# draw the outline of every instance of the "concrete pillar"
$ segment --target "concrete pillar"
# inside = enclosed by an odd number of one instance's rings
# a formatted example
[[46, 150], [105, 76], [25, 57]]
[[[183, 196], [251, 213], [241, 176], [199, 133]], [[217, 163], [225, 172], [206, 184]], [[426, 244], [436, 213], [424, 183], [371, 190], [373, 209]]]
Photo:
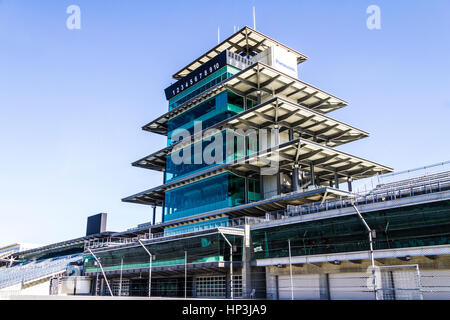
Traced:
[[104, 294], [104, 278], [101, 278], [100, 285], [100, 294], [98, 295], [103, 296]]
[[279, 144], [279, 125], [277, 124], [274, 125], [275, 137], [275, 146], [278, 146]]
[[248, 177], [243, 178], [245, 179], [244, 182], [245, 186], [244, 193], [244, 201], [245, 203], [249, 203], [249, 195], [248, 197], [249, 191], [249, 181]]
[[153, 215], [152, 224], [155, 225], [156, 217], [156, 205], [153, 205]]
[[249, 140], [248, 142], [249, 138], [246, 136], [244, 136], [244, 156], [245, 158], [248, 154], [249, 146]]
[[261, 175], [260, 176], [260, 200], [263, 200], [264, 198], [264, 181], [263, 177], [265, 176]]
[[290, 128], [289, 131], [289, 141], [290, 141], [294, 140], [294, 132], [293, 128]]
[[295, 164], [293, 168], [292, 181], [293, 191], [295, 192], [299, 191], [299, 165], [297, 164]]
[[348, 190], [350, 192], [352, 192], [352, 178], [350, 177], [347, 178]]
[[310, 163], [310, 173], [311, 181], [311, 185], [315, 186], [316, 183], [315, 178], [314, 166], [313, 163]]
[[242, 260], [242, 290], [243, 298], [249, 298], [252, 290], [251, 267], [250, 263], [252, 259], [252, 250], [250, 232], [250, 225], [245, 224], [244, 229], [243, 249]]
[[338, 174], [335, 170], [334, 174], [335, 188], [338, 189], [339, 189], [339, 179]]
[[276, 175], [277, 191], [277, 195], [280, 195], [281, 193], [281, 174], [279, 170]]
[[330, 300], [330, 293], [329, 278], [329, 274], [327, 273], [325, 274], [320, 274], [319, 277], [320, 296], [320, 300]]

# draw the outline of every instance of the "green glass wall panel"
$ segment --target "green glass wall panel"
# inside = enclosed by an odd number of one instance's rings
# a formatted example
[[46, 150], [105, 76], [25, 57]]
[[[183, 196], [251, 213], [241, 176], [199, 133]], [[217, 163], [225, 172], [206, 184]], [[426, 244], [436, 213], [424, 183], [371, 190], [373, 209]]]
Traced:
[[245, 187], [244, 178], [228, 173], [225, 173], [209, 178], [175, 189], [166, 191], [165, 196], [164, 221], [168, 221], [185, 217], [205, 212], [238, 205], [243, 204], [245, 199], [244, 195]]
[[[229, 261], [229, 247], [220, 234], [217, 233], [209, 235], [177, 240], [178, 241], [159, 242], [145, 246], [154, 256], [152, 266], [160, 266], [179, 265], [185, 263], [185, 250], [187, 253], [187, 263], [201, 263], [208, 262]], [[95, 253], [100, 260], [105, 271], [120, 270], [121, 266], [121, 260], [123, 259], [123, 270], [144, 268], [148, 268], [150, 263], [148, 255], [141, 246], [121, 249]], [[242, 236], [226, 235], [236, 249], [233, 253], [233, 260], [238, 261], [242, 259]], [[89, 255], [85, 255], [85, 272], [95, 272], [100, 271], [94, 264], [95, 260]]]
[[[291, 240], [292, 255], [298, 256], [369, 250], [369, 245], [367, 232], [356, 214], [336, 218], [324, 219], [302, 223], [252, 231], [252, 237], [256, 259], [280, 257], [288, 257], [288, 252], [287, 240]], [[438, 202], [385, 210], [363, 214], [370, 227], [376, 230], [376, 239], [374, 239], [374, 249], [388, 249], [450, 244], [450, 201]]]
[[185, 225], [174, 227], [164, 229], [164, 235], [168, 236], [182, 233], [195, 232], [214, 228], [219, 227], [227, 227], [228, 225], [228, 221], [229, 221], [228, 217], [224, 217], [222, 218], [209, 220], [195, 223], [192, 223]]
[[231, 91], [227, 90], [227, 91], [222, 92], [193, 108], [168, 121], [168, 145], [173, 143], [172, 135], [177, 132], [176, 130], [183, 129], [189, 131], [191, 136], [194, 132], [194, 122], [201, 122], [201, 128], [204, 130], [218, 123], [243, 111], [244, 109], [244, 99]]
[[[167, 182], [196, 172], [197, 171], [225, 163], [242, 158], [244, 155], [244, 144], [243, 137], [235, 135], [232, 131], [228, 130], [221, 131], [221, 136], [218, 135], [194, 144], [190, 145], [185, 149], [176, 151], [176, 153], [170, 154], [166, 157], [166, 169], [165, 173]], [[218, 148], [220, 150], [214, 150], [210, 153], [214, 161], [206, 161], [207, 158], [203, 157], [207, 146], [213, 146]], [[233, 142], [231, 143], [227, 144], [229, 140]], [[216, 151], [218, 153], [216, 158]], [[174, 156], [178, 158], [173, 159]], [[220, 152], [222, 153], [220, 157]]]

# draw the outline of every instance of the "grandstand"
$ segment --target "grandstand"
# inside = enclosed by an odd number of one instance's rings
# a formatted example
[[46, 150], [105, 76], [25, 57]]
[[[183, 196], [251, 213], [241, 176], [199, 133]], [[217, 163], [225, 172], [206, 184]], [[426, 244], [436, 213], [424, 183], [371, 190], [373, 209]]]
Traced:
[[[112, 232], [102, 232], [104, 233], [89, 235], [39, 247], [21, 246], [26, 250], [17, 250], [18, 245], [14, 245], [8, 246], [8, 250], [4, 250], [3, 258], [4, 266], [0, 268], [0, 297], [8, 297], [12, 295], [49, 295], [52, 281], [52, 278], [57, 278], [56, 283], [66, 283], [63, 278], [70, 275], [67, 271], [73, 270], [72, 264], [83, 265], [83, 256], [84, 242], [87, 240], [100, 239], [104, 237], [109, 236]], [[52, 288], [53, 292], [65, 292], [69, 289]], [[15, 248], [10, 251], [10, 247]]]
[[30, 261], [17, 264], [12, 267], [2, 269], [0, 273], [0, 290], [20, 283], [24, 284], [44, 278], [59, 274], [65, 272], [69, 263], [82, 260], [82, 254], [77, 254], [62, 256], [34, 261]]

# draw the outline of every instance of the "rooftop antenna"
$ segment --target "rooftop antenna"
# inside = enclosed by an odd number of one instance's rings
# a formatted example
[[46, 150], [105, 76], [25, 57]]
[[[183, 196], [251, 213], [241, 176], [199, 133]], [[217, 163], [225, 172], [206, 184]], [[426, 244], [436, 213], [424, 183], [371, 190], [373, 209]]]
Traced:
[[253, 29], [256, 30], [256, 19], [255, 6], [253, 6]]
[[218, 42], [216, 43], [220, 44], [220, 28], [218, 25], [218, 32], [217, 36], [218, 36], [217, 40]]
[[234, 34], [236, 31], [236, 25], [234, 25]]

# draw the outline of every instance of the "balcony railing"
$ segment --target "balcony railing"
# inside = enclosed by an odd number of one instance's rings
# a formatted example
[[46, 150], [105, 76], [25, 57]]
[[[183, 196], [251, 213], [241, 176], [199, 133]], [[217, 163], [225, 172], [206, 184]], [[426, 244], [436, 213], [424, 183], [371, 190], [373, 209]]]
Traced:
[[416, 196], [450, 190], [450, 172], [446, 172], [430, 177], [407, 180], [390, 184], [380, 185], [376, 188], [366, 193], [354, 193], [352, 197], [346, 198], [334, 199], [297, 206], [288, 206], [287, 209], [266, 213], [265, 217], [242, 217], [220, 221], [211, 221], [211, 223], [196, 226], [196, 224], [189, 228], [158, 233], [146, 233], [132, 237], [110, 237], [85, 241], [85, 252], [88, 248], [95, 249], [108, 247], [110, 248], [138, 242], [138, 240], [161, 239], [169, 239], [183, 234], [187, 234], [222, 227], [235, 227], [242, 228], [245, 224], [254, 225], [264, 223], [274, 220], [284, 219], [290, 217], [305, 215], [338, 209], [349, 208], [352, 204], [361, 205], [379, 203]]

